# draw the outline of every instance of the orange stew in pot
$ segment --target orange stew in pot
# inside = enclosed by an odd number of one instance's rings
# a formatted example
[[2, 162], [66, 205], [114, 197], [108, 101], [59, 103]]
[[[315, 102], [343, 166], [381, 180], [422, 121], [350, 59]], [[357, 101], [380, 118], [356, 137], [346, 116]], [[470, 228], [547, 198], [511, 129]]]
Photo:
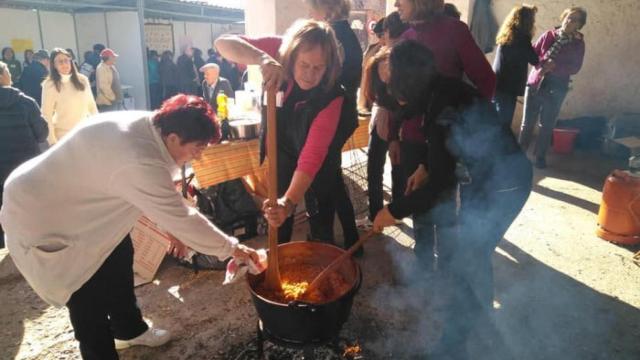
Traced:
[[326, 303], [336, 299], [348, 292], [351, 286], [339, 272], [332, 272], [324, 283], [318, 290], [311, 293], [305, 293], [308, 286], [323, 269], [321, 265], [301, 264], [282, 265], [280, 269], [282, 291], [276, 291], [269, 289], [265, 289], [263, 282], [257, 286], [256, 291], [259, 295], [273, 301], [284, 303], [297, 300], [317, 304]]

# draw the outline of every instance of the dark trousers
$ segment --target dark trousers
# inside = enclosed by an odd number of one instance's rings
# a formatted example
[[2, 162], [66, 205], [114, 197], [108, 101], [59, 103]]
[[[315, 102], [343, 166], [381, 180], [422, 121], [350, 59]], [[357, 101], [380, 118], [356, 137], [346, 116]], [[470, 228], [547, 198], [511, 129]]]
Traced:
[[344, 243], [346, 249], [358, 241], [359, 236], [355, 221], [355, 212], [345, 184], [341, 168], [339, 169], [325, 176], [320, 173], [317, 175], [311, 188], [305, 195], [305, 203], [310, 216], [309, 221], [312, 240], [318, 240], [334, 244], [335, 240], [333, 229], [334, 219], [336, 213], [343, 229]]
[[193, 82], [183, 83], [180, 86], [180, 92], [186, 94], [194, 95], [198, 95], [202, 94], [202, 90], [198, 91], [198, 89], [199, 85], [194, 81]]
[[67, 305], [75, 335], [80, 344], [80, 351], [83, 359], [118, 359], [118, 355], [115, 349], [114, 338], [128, 340], [137, 337], [149, 328], [142, 318], [141, 312], [136, 303], [133, 281], [133, 244], [128, 234], [113, 251], [98, 270], [80, 289], [73, 293]]
[[[370, 139], [368, 149], [367, 176], [369, 209], [369, 219], [373, 221], [376, 215], [383, 207], [383, 181], [384, 167], [386, 162], [388, 149], [388, 142], [379, 137], [374, 126], [374, 128], [370, 135]], [[393, 165], [391, 170], [392, 180], [392, 199], [398, 199], [403, 196], [406, 183], [406, 178], [400, 165]]]
[[121, 103], [119, 102], [114, 102], [113, 104], [109, 105], [97, 105], [97, 107], [100, 113], [110, 112], [114, 111], [118, 111], [122, 109], [121, 107]]
[[[344, 235], [345, 247], [349, 247], [358, 241], [359, 236], [355, 222], [354, 210], [343, 179], [341, 168], [332, 176], [324, 176], [320, 171], [312, 185], [305, 195], [305, 204], [310, 217], [309, 218], [310, 231], [312, 240], [316, 240], [331, 243], [335, 242], [333, 227], [335, 214], [337, 213], [342, 226]], [[285, 243], [290, 241], [292, 236], [294, 221], [294, 216], [290, 216], [278, 229], [278, 239], [279, 243]]]
[[551, 76], [547, 76], [537, 91], [528, 86], [525, 93], [524, 114], [518, 141], [525, 152], [527, 151], [533, 136], [534, 127], [538, 124], [538, 135], [534, 151], [536, 159], [544, 159], [551, 142], [552, 135], [558, 115], [568, 90], [568, 84], [552, 80]]
[[283, 243], [287, 243], [291, 240], [294, 222], [294, 217], [293, 215], [289, 217], [285, 220], [285, 221], [278, 229], [278, 243], [282, 244]]
[[160, 83], [153, 83], [149, 85], [150, 99], [150, 110], [155, 110], [159, 108], [162, 102], [162, 87]]
[[510, 128], [513, 118], [515, 111], [517, 100], [517, 95], [497, 91], [493, 100], [495, 106], [498, 113], [499, 119], [501, 123], [505, 126]]
[[[4, 233], [1, 223], [0, 225], [0, 248], [4, 248], [5, 246]], [[0, 184], [4, 184], [5, 181], [7, 176], [4, 176], [4, 174], [0, 174]], [[3, 199], [3, 193], [0, 188], [0, 208], [2, 207]]]
[[178, 87], [174, 85], [165, 85], [163, 89], [162, 97], [162, 101], [172, 97], [178, 93]]

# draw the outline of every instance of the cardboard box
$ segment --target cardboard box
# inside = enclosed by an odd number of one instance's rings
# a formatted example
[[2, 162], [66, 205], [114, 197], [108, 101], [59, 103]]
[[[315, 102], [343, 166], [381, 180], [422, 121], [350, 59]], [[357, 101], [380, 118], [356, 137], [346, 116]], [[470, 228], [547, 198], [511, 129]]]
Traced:
[[141, 216], [138, 220], [130, 234], [131, 236], [134, 248], [134, 263], [133, 267], [134, 273], [134, 286], [141, 285], [152, 281], [170, 245], [170, 238], [167, 232], [163, 230], [145, 216]]
[[640, 137], [631, 136], [627, 137], [612, 139], [605, 139], [603, 143], [603, 152], [608, 155], [623, 158], [627, 158], [633, 156], [640, 155]]

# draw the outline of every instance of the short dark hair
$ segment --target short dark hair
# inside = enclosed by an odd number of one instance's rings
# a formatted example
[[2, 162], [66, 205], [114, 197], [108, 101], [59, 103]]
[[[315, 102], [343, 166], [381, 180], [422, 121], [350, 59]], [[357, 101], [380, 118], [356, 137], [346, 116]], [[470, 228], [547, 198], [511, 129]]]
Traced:
[[398, 99], [411, 103], [420, 98], [429, 87], [437, 75], [435, 60], [433, 53], [426, 47], [414, 40], [405, 40], [393, 46], [390, 56], [390, 79], [388, 87], [392, 95]]
[[383, 35], [384, 31], [383, 29], [384, 23], [385, 18], [383, 17], [384, 18], [380, 18], [375, 24], [372, 30], [376, 36], [380, 37]]
[[460, 20], [461, 16], [461, 13], [455, 5], [451, 3], [445, 3], [443, 9], [443, 11], [444, 15]]
[[93, 45], [93, 50], [98, 54], [103, 50], [107, 47], [106, 46], [100, 43], [97, 43]]
[[220, 128], [213, 110], [211, 106], [203, 99], [194, 95], [178, 94], [166, 100], [158, 111], [153, 117], [154, 126], [160, 130], [162, 136], [165, 137], [172, 133], [179, 136], [182, 144], [193, 142], [210, 143], [217, 143], [220, 138]]
[[396, 39], [400, 37], [410, 26], [402, 21], [398, 12], [394, 11], [387, 16], [384, 20], [383, 25], [383, 31], [388, 31], [390, 39]]

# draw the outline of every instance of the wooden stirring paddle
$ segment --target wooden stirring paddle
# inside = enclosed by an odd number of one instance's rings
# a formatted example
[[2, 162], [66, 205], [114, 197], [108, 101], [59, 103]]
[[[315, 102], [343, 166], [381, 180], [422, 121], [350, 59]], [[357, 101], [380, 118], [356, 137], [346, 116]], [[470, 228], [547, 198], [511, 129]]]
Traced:
[[[267, 92], [267, 147], [268, 169], [268, 200], [269, 206], [277, 206], [278, 190], [277, 157], [276, 100], [276, 93], [274, 89]], [[268, 231], [268, 242], [269, 246], [268, 257], [268, 264], [264, 283], [266, 289], [278, 290], [282, 290], [279, 267], [278, 254], [278, 228], [269, 224]]]
[[319, 273], [306, 289], [305, 294], [310, 294], [314, 291], [318, 289], [322, 282], [326, 280], [329, 274], [338, 269], [338, 266], [346, 259], [350, 258], [363, 244], [377, 233], [372, 230], [363, 236], [353, 245], [344, 253], [337, 258], [326, 267], [323, 271]]

